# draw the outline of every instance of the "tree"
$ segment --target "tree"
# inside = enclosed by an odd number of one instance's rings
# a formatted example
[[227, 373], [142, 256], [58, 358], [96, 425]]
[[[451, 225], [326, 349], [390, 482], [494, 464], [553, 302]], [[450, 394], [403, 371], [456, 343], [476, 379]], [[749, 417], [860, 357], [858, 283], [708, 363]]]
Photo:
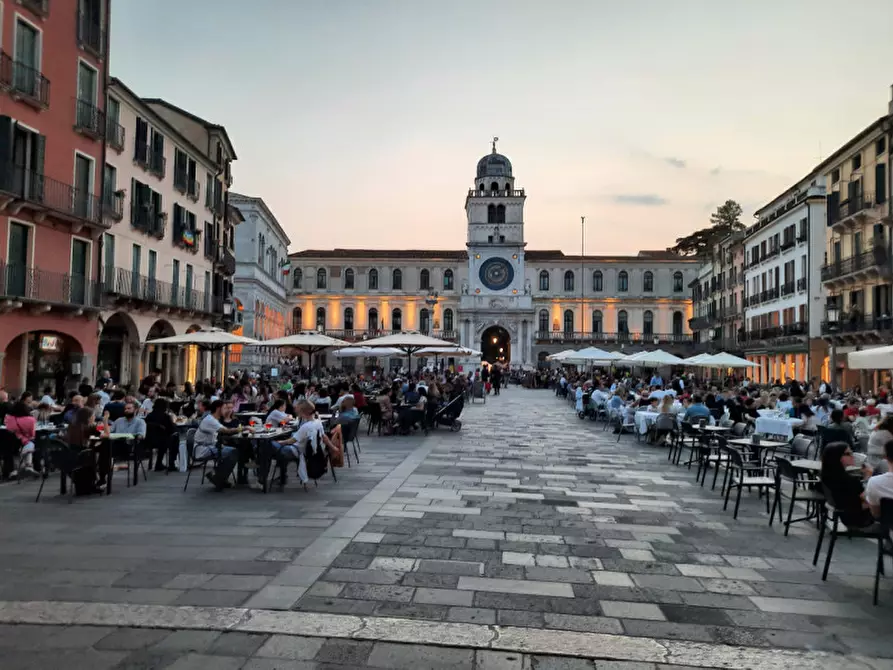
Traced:
[[681, 256], [705, 256], [711, 253], [714, 245], [732, 233], [744, 230], [746, 226], [739, 220], [743, 211], [741, 206], [736, 201], [729, 199], [710, 216], [710, 226], [697, 230], [689, 235], [677, 239], [676, 244], [667, 250]]

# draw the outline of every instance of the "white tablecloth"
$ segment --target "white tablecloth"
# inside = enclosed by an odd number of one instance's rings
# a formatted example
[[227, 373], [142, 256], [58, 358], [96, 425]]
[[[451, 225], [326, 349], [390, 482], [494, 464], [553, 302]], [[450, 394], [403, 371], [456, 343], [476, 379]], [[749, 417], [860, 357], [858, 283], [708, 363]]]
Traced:
[[803, 424], [803, 420], [794, 418], [780, 418], [758, 417], [755, 423], [755, 432], [761, 434], [785, 436], [789, 440], [793, 438], [793, 428]]
[[[647, 410], [635, 412], [634, 420], [637, 430], [640, 434], [645, 434], [661, 413]], [[681, 426], [684, 413], [680, 404], [679, 409], [676, 415], [677, 426]], [[709, 425], [715, 425], [715, 420], [711, 416], [708, 421]]]

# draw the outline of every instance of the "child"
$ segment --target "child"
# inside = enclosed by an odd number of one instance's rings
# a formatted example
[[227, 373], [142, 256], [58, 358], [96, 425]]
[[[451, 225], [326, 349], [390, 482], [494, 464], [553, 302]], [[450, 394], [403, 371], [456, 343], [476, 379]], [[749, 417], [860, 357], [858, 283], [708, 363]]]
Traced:
[[871, 429], [866, 408], [863, 407], [858, 410], [858, 417], [853, 422], [853, 427], [854, 433], [857, 438], [865, 437], [869, 436]]

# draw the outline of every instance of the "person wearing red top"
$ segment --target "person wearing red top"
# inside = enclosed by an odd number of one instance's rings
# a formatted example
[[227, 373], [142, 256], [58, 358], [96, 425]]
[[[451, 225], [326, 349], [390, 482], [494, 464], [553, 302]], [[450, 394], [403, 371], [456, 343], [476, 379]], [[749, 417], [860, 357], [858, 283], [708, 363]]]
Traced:
[[848, 403], [846, 408], [843, 412], [844, 416], [850, 421], [854, 421], [859, 415], [859, 401], [855, 399], [851, 399]]
[[[6, 429], [13, 433], [22, 445], [19, 467], [26, 473], [35, 477], [40, 475], [33, 469], [33, 454], [35, 447], [34, 442], [36, 434], [36, 420], [32, 415], [27, 405], [20, 399], [5, 416], [4, 423]], [[15, 471], [9, 474], [13, 476], [19, 474]]]
[[880, 410], [877, 408], [875, 399], [868, 399], [866, 402], [866, 408], [865, 406], [867, 416], [876, 416], [880, 415]]
[[351, 386], [351, 393], [354, 397], [355, 405], [356, 408], [361, 411], [367, 404], [365, 396], [358, 385], [355, 384]]

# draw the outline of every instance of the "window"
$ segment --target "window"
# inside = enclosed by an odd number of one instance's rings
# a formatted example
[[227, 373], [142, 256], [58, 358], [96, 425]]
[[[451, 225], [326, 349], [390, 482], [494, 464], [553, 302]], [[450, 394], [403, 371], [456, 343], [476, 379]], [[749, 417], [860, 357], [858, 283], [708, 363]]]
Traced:
[[177, 297], [179, 293], [179, 288], [180, 282], [179, 278], [180, 274], [180, 260], [174, 259], [172, 263], [172, 294], [171, 299], [172, 303], [177, 304]]
[[41, 80], [38, 74], [40, 70], [41, 52], [41, 35], [37, 29], [21, 20], [17, 20], [15, 27], [14, 45], [15, 51], [15, 65], [13, 70], [14, 88], [31, 97], [38, 98], [41, 94]]
[[346, 307], [344, 310], [344, 330], [348, 331], [352, 331], [354, 328], [354, 311], [352, 307]]
[[643, 315], [643, 336], [652, 336], [654, 331], [653, 330], [653, 312], [649, 310], [646, 310]]
[[547, 310], [541, 310], [538, 315], [538, 330], [540, 334], [545, 335], [549, 330], [549, 314]]
[[302, 282], [303, 274], [301, 268], [294, 268], [293, 273], [293, 288], [298, 290], [302, 289]]
[[377, 269], [369, 269], [368, 276], [368, 286], [369, 290], [378, 290], [378, 278], [379, 278]]
[[499, 204], [496, 208], [496, 223], [505, 223], [505, 205]]
[[263, 266], [263, 261], [266, 249], [265, 244], [265, 239], [263, 235], [259, 233], [258, 238], [258, 246], [257, 261], [258, 265]]
[[77, 96], [76, 123], [78, 128], [86, 129], [94, 133], [99, 133], [105, 130], [99, 126], [100, 115], [97, 111], [96, 104], [98, 88], [97, 84], [98, 74], [96, 70], [80, 60], [78, 66]]
[[643, 278], [643, 288], [644, 292], [653, 292], [654, 288], [654, 279], [652, 271], [645, 271]]
[[862, 158], [861, 154], [856, 154], [852, 159], [852, 170], [857, 170], [861, 168], [862, 164]]
[[191, 196], [197, 197], [198, 193], [198, 185], [196, 181], [196, 161], [178, 148], [175, 148], [174, 187], [183, 193], [187, 193]]
[[349, 268], [345, 270], [344, 277], [344, 288], [350, 290], [354, 289], [355, 281], [355, 274], [353, 269]]
[[603, 332], [603, 316], [601, 310], [594, 310], [592, 314], [592, 332], [595, 334], [599, 334]]
[[115, 207], [115, 202], [116, 180], [117, 172], [115, 167], [107, 163], [105, 163], [103, 173], [103, 192], [104, 204], [114, 211]]
[[603, 292], [603, 274], [600, 270], [596, 270], [593, 274], [593, 292]]
[[395, 308], [392, 310], [391, 321], [391, 327], [392, 331], [397, 332], [402, 331], [402, 312], [400, 308]]
[[881, 136], [876, 142], [876, 155], [879, 156], [883, 154], [886, 150], [886, 138]]
[[[182, 247], [192, 249], [197, 245], [197, 236], [196, 215], [175, 203], [173, 212], [174, 216], [174, 243]], [[154, 210], [156, 213], [160, 211], [160, 207]], [[153, 191], [153, 199], [155, 194]]]
[[430, 281], [430, 273], [428, 269], [424, 269], [420, 271], [419, 280], [419, 286], [420, 290], [428, 290], [431, 288]]
[[325, 268], [320, 268], [317, 272], [317, 289], [327, 289], [327, 274]]
[[426, 308], [422, 308], [420, 311], [419, 322], [420, 326], [419, 331], [424, 334], [428, 334], [430, 329], [430, 311]]
[[539, 291], [549, 291], [549, 283], [550, 285], [549, 273], [544, 270], [539, 273]]
[[379, 330], [378, 315], [378, 310], [375, 308], [370, 308], [368, 312], [368, 329], [373, 332]]
[[629, 333], [628, 324], [628, 313], [624, 310], [619, 310], [617, 318], [617, 324], [618, 334], [622, 335], [626, 335]]
[[564, 315], [564, 331], [565, 335], [572, 335], [574, 331], [574, 314], [572, 310], [565, 310]]
[[392, 273], [392, 290], [402, 290], [402, 271], [399, 269], [394, 269]]
[[44, 180], [39, 177], [43, 175], [46, 138], [38, 133], [30, 131], [5, 116], [0, 118], [0, 137], [5, 139], [12, 136], [13, 142], [11, 154], [11, 162], [16, 166], [11, 175], [11, 187], [17, 192], [24, 192], [30, 195], [34, 200], [43, 200]]
[[831, 178], [832, 184], [840, 181], [840, 169], [839, 168], [835, 169], [831, 172]]
[[570, 292], [574, 291], [574, 275], [573, 271], [567, 270], [564, 275], [564, 292]]
[[621, 271], [618, 275], [618, 291], [623, 292], [627, 292], [629, 288], [629, 282], [628, 273], [625, 271]]
[[80, 239], [72, 238], [70, 266], [69, 291], [69, 297], [72, 303], [84, 305], [86, 301], [87, 295], [87, 279], [90, 273], [89, 260], [89, 242]]
[[443, 290], [454, 290], [454, 275], [452, 269], [448, 269], [444, 271], [443, 282]]
[[676, 271], [673, 276], [673, 292], [681, 292], [684, 290], [683, 283], [683, 276], [682, 272]]
[[106, 113], [107, 119], [110, 126], [113, 124], [118, 126], [120, 123], [120, 102], [113, 97], [109, 97], [107, 102]]
[[448, 308], [444, 310], [443, 317], [443, 327], [445, 332], [449, 332], [453, 331], [454, 327], [454, 314], [452, 309]]
[[487, 211], [487, 223], [497, 223], [496, 216], [496, 206], [493, 204], [489, 204]]
[[675, 311], [673, 314], [673, 335], [677, 336], [682, 335], [683, 331], [683, 314], [679, 311]]
[[[114, 235], [108, 233], [104, 233], [103, 238], [103, 250], [104, 254], [103, 269], [103, 284], [107, 291], [116, 288], [115, 253], [115, 243], [116, 239]], [[18, 224], [10, 224], [13, 226]]]
[[318, 307], [316, 313], [316, 329], [324, 331], [326, 327], [326, 311], [324, 307]]

